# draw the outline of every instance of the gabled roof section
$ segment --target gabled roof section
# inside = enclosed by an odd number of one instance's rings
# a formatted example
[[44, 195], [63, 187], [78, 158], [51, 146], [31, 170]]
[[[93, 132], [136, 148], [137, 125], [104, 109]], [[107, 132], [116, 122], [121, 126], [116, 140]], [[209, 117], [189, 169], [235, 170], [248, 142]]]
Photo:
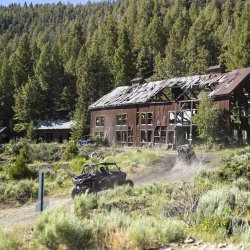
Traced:
[[250, 68], [245, 68], [226, 73], [222, 73], [201, 75], [182, 77], [174, 78], [165, 80], [157, 81], [146, 83], [140, 85], [126, 86], [119, 87], [115, 89], [91, 105], [88, 109], [98, 109], [108, 107], [124, 106], [136, 104], [144, 104], [149, 102], [158, 94], [165, 88], [181, 88], [185, 92], [189, 90], [198, 90], [200, 91], [205, 88], [210, 88], [211, 90], [210, 96], [216, 98], [216, 97], [228, 95], [238, 88], [243, 81], [250, 75]]
[[71, 129], [73, 125], [73, 121], [54, 120], [46, 120], [42, 121], [39, 121], [36, 127], [36, 130], [54, 130], [67, 129]]
[[246, 68], [238, 70], [234, 70], [230, 72], [223, 74], [223, 77], [221, 78], [217, 87], [210, 95], [214, 97], [228, 95], [232, 93], [235, 90], [249, 77], [250, 73], [250, 67], [249, 67], [247, 68]]

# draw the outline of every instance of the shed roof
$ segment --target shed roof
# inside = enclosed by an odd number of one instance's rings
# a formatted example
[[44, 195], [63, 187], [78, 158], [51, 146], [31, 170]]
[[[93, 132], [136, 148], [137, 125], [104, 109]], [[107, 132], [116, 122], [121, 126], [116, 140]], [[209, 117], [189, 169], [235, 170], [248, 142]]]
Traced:
[[136, 104], [142, 104], [150, 102], [151, 99], [161, 91], [166, 88], [173, 88], [178, 87], [185, 91], [193, 89], [197, 89], [201, 90], [207, 87], [212, 87], [213, 91], [211, 91], [210, 96], [215, 97], [223, 96], [228, 95], [234, 91], [250, 74], [250, 67], [248, 68], [240, 69], [232, 71], [233, 72], [199, 75], [191, 76], [174, 78], [165, 80], [157, 81], [146, 83], [140, 85], [126, 86], [118, 87], [106, 95], [101, 98], [90, 106], [89, 109], [96, 109], [108, 107], [121, 106]]
[[73, 121], [54, 120], [46, 120], [42, 121], [39, 121], [36, 127], [36, 130], [49, 130], [53, 129], [54, 130], [67, 129], [71, 129], [73, 125]]

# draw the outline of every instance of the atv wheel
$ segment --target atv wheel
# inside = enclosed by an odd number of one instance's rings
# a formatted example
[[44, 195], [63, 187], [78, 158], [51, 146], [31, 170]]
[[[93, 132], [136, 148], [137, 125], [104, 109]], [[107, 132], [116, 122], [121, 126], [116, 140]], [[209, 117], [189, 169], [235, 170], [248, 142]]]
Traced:
[[75, 197], [75, 196], [80, 194], [79, 189], [75, 188], [74, 187], [71, 191], [71, 198], [74, 199]]
[[131, 187], [135, 186], [134, 185], [133, 181], [131, 180], [126, 180], [125, 183], [125, 185], [129, 185]]

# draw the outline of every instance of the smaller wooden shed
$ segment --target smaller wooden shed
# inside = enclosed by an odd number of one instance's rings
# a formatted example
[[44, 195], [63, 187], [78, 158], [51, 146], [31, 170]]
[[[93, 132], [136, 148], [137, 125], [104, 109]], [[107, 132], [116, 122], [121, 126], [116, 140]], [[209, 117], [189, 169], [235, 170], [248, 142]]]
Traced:
[[56, 142], [61, 143], [65, 140], [67, 140], [70, 138], [71, 130], [73, 125], [73, 121], [53, 120], [47, 120], [43, 121], [39, 121], [35, 129], [39, 140], [49, 142]]

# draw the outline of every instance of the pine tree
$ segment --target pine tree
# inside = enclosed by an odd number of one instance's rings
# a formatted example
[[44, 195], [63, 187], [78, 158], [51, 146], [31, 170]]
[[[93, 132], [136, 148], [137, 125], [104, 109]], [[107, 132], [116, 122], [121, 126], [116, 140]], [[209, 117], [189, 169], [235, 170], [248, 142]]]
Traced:
[[185, 54], [186, 42], [187, 37], [190, 26], [191, 21], [190, 20], [188, 12], [184, 9], [174, 24], [172, 29], [170, 33], [170, 38], [168, 39], [168, 43], [165, 50], [165, 55], [166, 55], [164, 59], [160, 61], [160, 66], [158, 65], [160, 72], [158, 70], [158, 74], [163, 77], [169, 78], [178, 76], [182, 76], [186, 74]]
[[17, 89], [23, 84], [24, 84], [28, 81], [28, 77], [31, 77], [33, 74], [33, 65], [32, 54], [29, 43], [28, 38], [26, 34], [24, 34], [21, 38], [15, 54], [13, 62], [12, 61], [13, 67], [13, 79], [16, 90]]
[[160, 15], [159, 11], [159, 7], [157, 1], [155, 1], [154, 11], [153, 14], [153, 18], [150, 23], [147, 30], [146, 37], [147, 43], [149, 48], [149, 52], [154, 56], [156, 56], [158, 54], [162, 55], [164, 51], [164, 49], [166, 42], [165, 30], [164, 29], [163, 23], [160, 17], [158, 16]]
[[44, 109], [46, 113], [47, 118], [51, 118], [56, 116], [55, 112], [59, 105], [60, 101], [60, 96], [63, 90], [64, 71], [58, 48], [55, 46], [52, 48], [48, 42], [42, 49], [40, 57], [37, 63], [37, 68], [36, 66], [35, 72], [41, 86], [43, 94], [45, 98]]
[[232, 70], [233, 69], [246, 67], [250, 66], [250, 53], [249, 55], [250, 47], [250, 7], [248, 3], [246, 3], [243, 10], [242, 15], [236, 19], [236, 23], [234, 28], [232, 32], [232, 37], [230, 43], [228, 44], [228, 48], [221, 58], [225, 63], [228, 69]]
[[7, 134], [10, 135], [12, 130], [13, 109], [12, 107], [14, 103], [13, 92], [14, 92], [14, 88], [12, 80], [12, 69], [10, 63], [8, 59], [8, 55], [6, 51], [4, 51], [1, 55], [0, 77], [0, 126], [1, 126], [7, 127]]
[[44, 109], [43, 105], [44, 101], [41, 87], [36, 77], [31, 77], [33, 78], [29, 78], [27, 83], [26, 84], [21, 86], [19, 90], [15, 94], [15, 103], [14, 107], [15, 115], [14, 114], [15, 125], [14, 129], [18, 132], [23, 132], [27, 131], [28, 128], [30, 123], [33, 122], [35, 123], [38, 120], [43, 118], [45, 114], [44, 113]]
[[[72, 135], [74, 139], [79, 139], [80, 137], [88, 132], [88, 128], [87, 124], [89, 124], [88, 109], [89, 105], [93, 103], [103, 95], [107, 93], [107, 82], [105, 81], [105, 77], [107, 73], [107, 69], [104, 62], [102, 60], [101, 54], [98, 45], [98, 32], [96, 32], [90, 42], [89, 46], [82, 46], [79, 55], [77, 62], [77, 100], [76, 109], [74, 113], [74, 118], [75, 124]], [[88, 50], [85, 48], [88, 47]]]
[[205, 16], [203, 11], [202, 11], [191, 27], [189, 31], [189, 34], [187, 40], [186, 50], [185, 61], [187, 66], [188, 72], [190, 75], [197, 74], [201, 74], [205, 72], [208, 67], [209, 63], [209, 52], [208, 48], [209, 46], [209, 42], [208, 31], [206, 27], [206, 21]]
[[125, 25], [123, 25], [120, 29], [118, 33], [118, 46], [115, 52], [113, 63], [114, 72], [115, 78], [115, 82], [116, 86], [120, 86], [128, 84], [132, 78], [134, 74], [134, 69], [133, 64], [132, 55], [128, 33], [127, 29]]

